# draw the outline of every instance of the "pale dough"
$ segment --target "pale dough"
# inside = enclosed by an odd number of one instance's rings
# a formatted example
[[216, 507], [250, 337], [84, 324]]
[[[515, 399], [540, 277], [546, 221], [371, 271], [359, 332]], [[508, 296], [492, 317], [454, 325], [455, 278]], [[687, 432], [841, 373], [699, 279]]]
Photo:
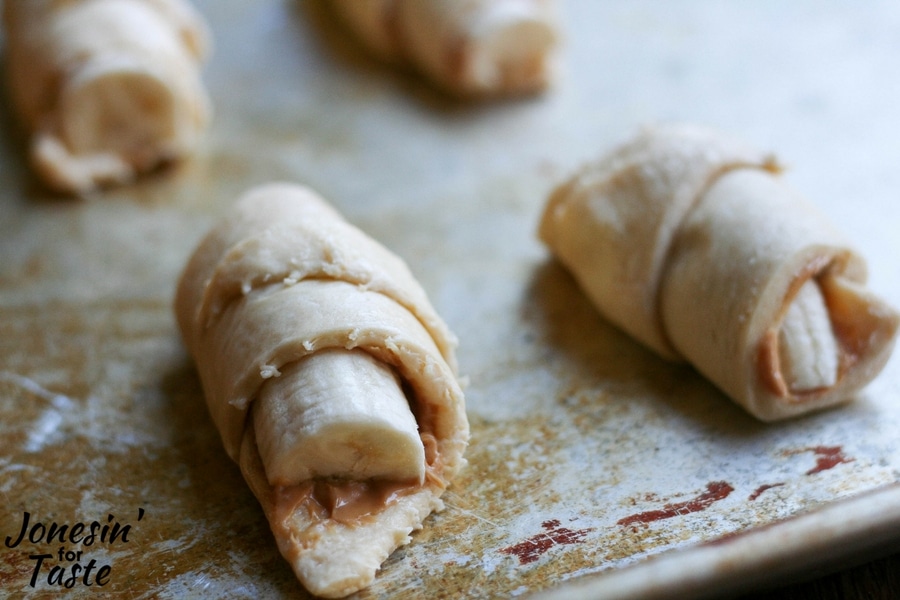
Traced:
[[461, 96], [526, 94], [544, 89], [552, 79], [554, 70], [553, 58], [559, 35], [554, 0], [333, 0], [332, 6], [372, 53], [384, 60], [409, 64], [447, 91]]
[[186, 0], [17, 0], [3, 3], [3, 20], [7, 43], [6, 54], [9, 85], [14, 107], [29, 136], [29, 160], [47, 186], [66, 193], [84, 193], [104, 185], [127, 182], [165, 162], [176, 160], [192, 152], [210, 117], [210, 104], [198, 72], [211, 44], [207, 24]]
[[[430, 512], [440, 509], [443, 489], [464, 464], [463, 454], [469, 435], [462, 390], [456, 373], [455, 340], [402, 260], [346, 221], [332, 207], [306, 188], [289, 184], [271, 184], [249, 191], [201, 242], [180, 279], [174, 306], [183, 338], [196, 363], [210, 412], [228, 453], [238, 463], [268, 517], [279, 547], [304, 586], [317, 596], [340, 597], [369, 585], [384, 559], [408, 538]], [[312, 355], [338, 350], [361, 351], [394, 370], [408, 392], [429, 463], [427, 477], [372, 514], [349, 523], [293, 508], [280, 487], [273, 485], [261, 458], [262, 436], [282, 437], [284, 424], [267, 417], [267, 425], [254, 427], [254, 401], [269, 388], [267, 381], [291, 376], [292, 366]]]
[[752, 414], [765, 421], [785, 418], [849, 400], [882, 369], [892, 350], [900, 318], [895, 310], [865, 288], [866, 270], [864, 261], [818, 210], [784, 183], [775, 159], [714, 131], [686, 125], [672, 125], [646, 129], [553, 191], [540, 223], [539, 236], [572, 273], [589, 298], [608, 319], [667, 359], [687, 361]]

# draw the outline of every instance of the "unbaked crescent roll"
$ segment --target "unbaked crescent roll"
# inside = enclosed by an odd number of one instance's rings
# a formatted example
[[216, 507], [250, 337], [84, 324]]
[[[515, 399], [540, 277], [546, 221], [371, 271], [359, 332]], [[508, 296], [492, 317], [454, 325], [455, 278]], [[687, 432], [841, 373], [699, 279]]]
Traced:
[[381, 59], [410, 64], [444, 89], [459, 95], [498, 95], [525, 94], [545, 89], [553, 75], [552, 55], [558, 39], [554, 0], [384, 0], [335, 0], [331, 3], [347, 25], [370, 51]]
[[553, 191], [539, 225], [539, 236], [569, 270], [602, 315], [668, 360], [686, 360], [754, 416], [766, 421], [784, 418], [845, 401], [877, 375], [889, 358], [900, 319], [896, 311], [866, 289], [866, 263], [816, 209], [783, 182], [774, 158], [715, 132], [693, 126], [675, 125], [647, 129]]
[[210, 105], [198, 71], [210, 45], [207, 27], [198, 13], [184, 0], [13, 0], [4, 3], [3, 14], [7, 45], [7, 69], [13, 105], [29, 134], [29, 158], [34, 168], [48, 186], [66, 193], [86, 192], [103, 185], [125, 182], [166, 162], [175, 160], [191, 152], [209, 119]]
[[306, 188], [288, 184], [271, 184], [249, 191], [199, 244], [180, 279], [174, 307], [183, 338], [196, 363], [208, 406], [228, 454], [239, 463], [245, 478], [264, 509], [281, 552], [305, 587], [317, 596], [341, 597], [369, 585], [381, 564], [431, 512], [442, 508], [441, 494], [462, 465], [469, 434], [463, 395], [456, 373], [455, 340], [402, 260], [346, 221], [335, 210]]

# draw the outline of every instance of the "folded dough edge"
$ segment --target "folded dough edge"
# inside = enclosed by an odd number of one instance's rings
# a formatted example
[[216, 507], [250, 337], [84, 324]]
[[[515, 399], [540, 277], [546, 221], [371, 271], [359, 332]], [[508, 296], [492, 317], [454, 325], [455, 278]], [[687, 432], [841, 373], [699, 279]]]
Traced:
[[[200, 243], [183, 273], [176, 292], [175, 311], [185, 342], [196, 362], [208, 407], [228, 454], [235, 460], [267, 515], [280, 550], [306, 588], [318, 595], [335, 598], [369, 585], [383, 560], [398, 546], [409, 541], [409, 535], [429, 513], [443, 507], [440, 497], [448, 481], [462, 468], [469, 433], [462, 390], [455, 371], [454, 339], [403, 262], [351, 225], [317, 195], [300, 186], [280, 182], [250, 190]], [[251, 409], [254, 396], [268, 377], [276, 376], [284, 365], [324, 348], [359, 348], [395, 368], [413, 396], [413, 410], [421, 431], [437, 438], [436, 470], [421, 488], [406, 490], [376, 514], [350, 526], [328, 519], [322, 521], [299, 509], [288, 517], [276, 515], [275, 490], [268, 482], [255, 438]]]
[[[648, 128], [559, 186], [549, 197], [537, 233], [605, 317], [666, 359], [687, 361], [755, 417], [767, 421], [782, 419], [848, 401], [882, 369], [893, 350], [900, 314], [865, 288], [866, 263], [817, 209], [783, 182], [775, 159], [709, 129], [679, 124]], [[836, 384], [809, 390], [789, 390], [780, 361], [779, 330], [800, 287], [811, 280], [820, 288], [829, 314], [826, 324], [838, 347]]]
[[598, 161], [587, 165], [551, 193], [539, 222], [538, 236], [552, 251], [558, 260], [570, 270], [582, 289], [605, 317], [657, 353], [671, 360], [681, 360], [679, 352], [672, 346], [660, 317], [659, 290], [671, 245], [682, 222], [716, 176], [730, 169], [753, 167], [773, 172], [779, 170], [771, 155], [755, 151], [742, 143], [708, 130], [687, 125], [669, 125], [662, 127], [646, 127], [636, 136], [615, 148]]

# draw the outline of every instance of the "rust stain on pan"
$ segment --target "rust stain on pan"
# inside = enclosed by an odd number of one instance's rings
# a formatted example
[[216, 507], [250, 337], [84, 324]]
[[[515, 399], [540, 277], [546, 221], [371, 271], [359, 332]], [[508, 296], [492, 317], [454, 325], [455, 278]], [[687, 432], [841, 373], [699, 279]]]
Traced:
[[638, 524], [647, 524], [657, 521], [704, 510], [714, 503], [728, 497], [735, 489], [728, 483], [723, 481], [707, 483], [706, 490], [695, 498], [684, 502], [666, 504], [663, 508], [634, 514], [619, 520], [617, 524], [627, 526]]
[[593, 528], [574, 530], [560, 526], [560, 521], [555, 519], [543, 522], [542, 526], [545, 531], [530, 537], [519, 543], [499, 550], [503, 554], [517, 556], [520, 564], [527, 564], [536, 561], [546, 552], [554, 546], [580, 543], [589, 532], [593, 531]]
[[840, 464], [852, 462], [855, 460], [847, 457], [843, 454], [843, 448], [840, 446], [816, 446], [807, 450], [814, 452], [817, 459], [815, 467], [806, 472], [807, 475], [812, 475], [827, 470], [831, 469]]
[[788, 456], [810, 452], [814, 454], [816, 458], [816, 465], [804, 473], [807, 475], [814, 475], [833, 468], [839, 465], [854, 462], [854, 458], [846, 456], [842, 446], [838, 445], [831, 446], [821, 445], [806, 447], [796, 450], [789, 450], [784, 452], [784, 455]]
[[766, 491], [773, 488], [778, 487], [785, 485], [783, 482], [777, 482], [779, 483], [765, 484], [761, 485], [754, 490], [754, 492], [749, 495], [748, 500], [753, 501], [755, 500]]

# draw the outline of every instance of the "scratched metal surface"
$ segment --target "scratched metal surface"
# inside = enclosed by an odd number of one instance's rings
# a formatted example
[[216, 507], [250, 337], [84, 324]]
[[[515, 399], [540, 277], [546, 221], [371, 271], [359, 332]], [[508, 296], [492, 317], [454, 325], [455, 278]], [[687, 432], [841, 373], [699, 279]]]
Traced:
[[[51, 568], [95, 564], [90, 578], [71, 582], [73, 598], [104, 590], [128, 597], [180, 598], [186, 590], [211, 598], [303, 596], [275, 548], [265, 520], [206, 417], [196, 376], [179, 341], [170, 308], [176, 275], [201, 234], [242, 190], [274, 178], [303, 182], [319, 190], [352, 220], [406, 259], [458, 337], [473, 433], [468, 468], [446, 494], [447, 508], [386, 562], [375, 584], [359, 597], [511, 597], [545, 590], [651, 598], [659, 580], [698, 593], [723, 582], [748, 580], [775, 544], [788, 539], [797, 565], [812, 564], [844, 542], [878, 530], [880, 538], [900, 537], [896, 484], [900, 481], [900, 355], [852, 406], [785, 423], [765, 426], [744, 415], [691, 369], [662, 362], [603, 321], [536, 240], [533, 233], [546, 193], [557, 181], [648, 121], [685, 119], [717, 126], [777, 152], [790, 167], [789, 180], [839, 223], [870, 262], [872, 288], [900, 306], [898, 244], [900, 169], [899, 6], [888, 1], [867, 4], [865, 12], [841, 2], [752, 3], [570, 1], [561, 15], [566, 32], [557, 87], [540, 98], [473, 106], [450, 103], [413, 78], [376, 65], [345, 40], [320, 2], [208, 0], [197, 3], [211, 21], [217, 48], [205, 75], [216, 106], [216, 119], [199, 155], [186, 165], [131, 186], [71, 202], [45, 195], [23, 167], [21, 139], [4, 106], [0, 158], [0, 537], [0, 587], [14, 596], [55, 593]], [[33, 523], [120, 525], [119, 537], [60, 543], [40, 536], [14, 544], [26, 511]], [[59, 559], [59, 548], [83, 552], [79, 560]], [[31, 588], [37, 555], [48, 554]], [[108, 565], [103, 588], [95, 576]]]

